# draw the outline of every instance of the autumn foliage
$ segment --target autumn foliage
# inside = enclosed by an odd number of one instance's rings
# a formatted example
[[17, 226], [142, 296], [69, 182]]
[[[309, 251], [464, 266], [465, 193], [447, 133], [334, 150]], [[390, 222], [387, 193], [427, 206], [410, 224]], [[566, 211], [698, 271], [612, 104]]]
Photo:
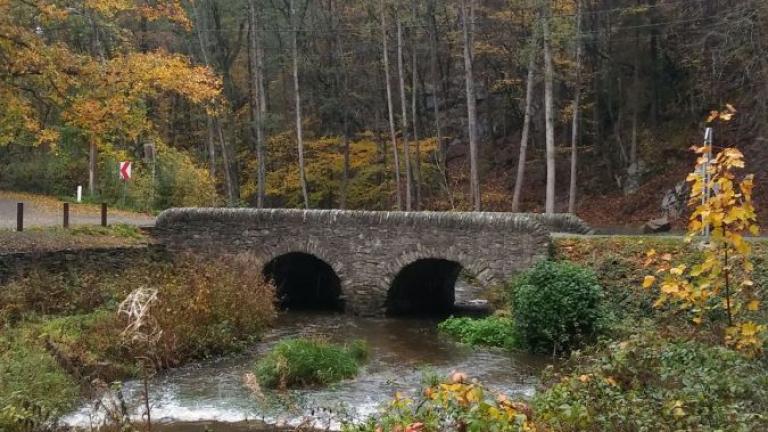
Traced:
[[[696, 170], [686, 178], [691, 186], [689, 205], [693, 209], [688, 226], [687, 242], [691, 242], [705, 231], [709, 236], [702, 245], [704, 259], [692, 266], [682, 263], [673, 263], [674, 257], [670, 254], [659, 255], [653, 250], [648, 251], [646, 266], [655, 265], [655, 274], [646, 276], [643, 282], [645, 289], [657, 286], [660, 293], [655, 306], [674, 305], [678, 310], [690, 313], [693, 323], [700, 326], [706, 318], [715, 318], [719, 312], [728, 320], [723, 339], [727, 345], [753, 354], [762, 350], [766, 326], [755, 323], [751, 317], [760, 307], [760, 290], [751, 279], [753, 267], [750, 257], [752, 246], [744, 237], [748, 233], [756, 236], [759, 232], [752, 200], [753, 175], [738, 176], [737, 171], [745, 167], [743, 154], [736, 148], [725, 148], [710, 159], [712, 148], [706, 145], [692, 147], [698, 156]], [[736, 110], [730, 105], [724, 111], [713, 111], [707, 121], [730, 121]]]
[[[79, 134], [81, 141], [99, 146], [123, 145], [156, 134], [151, 108], [154, 98], [168, 94], [176, 94], [195, 104], [212, 106], [219, 94], [220, 81], [207, 67], [193, 66], [186, 57], [161, 51], [140, 50], [123, 24], [143, 20], [153, 21], [162, 20], [188, 28], [189, 23], [178, 0], [167, 0], [148, 3], [132, 0], [36, 1], [0, 0], [0, 97], [4, 102], [0, 107], [0, 144], [48, 144], [55, 146], [63, 132]], [[79, 28], [87, 37], [59, 37], [59, 33]]]

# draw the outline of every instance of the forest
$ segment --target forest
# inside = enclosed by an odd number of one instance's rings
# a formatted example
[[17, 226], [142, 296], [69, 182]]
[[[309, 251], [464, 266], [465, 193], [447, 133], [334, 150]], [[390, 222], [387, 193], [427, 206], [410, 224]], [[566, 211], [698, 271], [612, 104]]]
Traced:
[[[151, 212], [174, 206], [215, 205], [273, 207], [576, 212], [591, 223], [608, 225], [658, 216], [663, 195], [682, 181], [695, 156], [687, 149], [702, 141], [706, 114], [727, 104], [739, 111], [734, 121], [714, 128], [715, 146], [742, 148], [758, 185], [765, 177], [768, 62], [763, 54], [768, 43], [768, 3], [757, 0], [147, 0], [0, 0], [0, 188], [70, 197], [80, 184], [88, 191], [88, 199]], [[134, 179], [123, 185], [117, 176], [117, 161], [134, 161]], [[768, 195], [757, 189], [755, 199], [762, 204]]]

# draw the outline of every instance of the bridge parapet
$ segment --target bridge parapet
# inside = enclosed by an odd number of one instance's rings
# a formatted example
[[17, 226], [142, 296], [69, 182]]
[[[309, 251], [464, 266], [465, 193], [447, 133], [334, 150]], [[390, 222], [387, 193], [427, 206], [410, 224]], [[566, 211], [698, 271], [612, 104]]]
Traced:
[[313, 255], [328, 264], [340, 279], [343, 299], [351, 312], [367, 315], [383, 314], [389, 289], [397, 274], [406, 266], [420, 260], [437, 259], [455, 262], [485, 286], [503, 283], [513, 274], [548, 256], [551, 227], [574, 227], [570, 219], [545, 219], [526, 214], [478, 212], [472, 213], [444, 212], [390, 212], [323, 210], [199, 208], [166, 210], [158, 217], [154, 234], [171, 250], [193, 250], [209, 253], [234, 253], [251, 251], [265, 264], [278, 257], [297, 252]]

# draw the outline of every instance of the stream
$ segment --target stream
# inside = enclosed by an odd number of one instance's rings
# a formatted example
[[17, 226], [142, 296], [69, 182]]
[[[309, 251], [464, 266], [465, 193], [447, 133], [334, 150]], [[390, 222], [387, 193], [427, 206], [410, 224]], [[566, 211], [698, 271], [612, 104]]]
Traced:
[[[490, 388], [518, 398], [528, 398], [533, 395], [539, 373], [544, 365], [543, 359], [493, 349], [471, 348], [457, 343], [437, 331], [435, 319], [363, 318], [340, 314], [288, 312], [281, 314], [274, 327], [261, 341], [245, 353], [206, 361], [163, 372], [150, 381], [151, 412], [156, 431], [175, 432], [195, 432], [209, 430], [232, 432], [267, 430], [264, 425], [298, 425], [311, 418], [315, 427], [337, 429], [340, 421], [360, 419], [371, 415], [397, 392], [415, 393], [419, 390], [423, 376], [428, 371], [443, 378], [453, 371], [461, 371], [479, 380]], [[327, 387], [275, 392], [254, 393], [244, 382], [255, 361], [262, 356], [278, 341], [285, 338], [318, 335], [340, 343], [361, 339], [367, 340], [370, 352], [369, 359], [356, 378]], [[97, 409], [94, 403], [88, 403], [62, 419], [63, 424], [77, 428], [87, 428], [104, 418], [104, 409]], [[130, 381], [123, 384], [122, 392], [129, 411], [136, 419], [140, 418], [141, 381]]]

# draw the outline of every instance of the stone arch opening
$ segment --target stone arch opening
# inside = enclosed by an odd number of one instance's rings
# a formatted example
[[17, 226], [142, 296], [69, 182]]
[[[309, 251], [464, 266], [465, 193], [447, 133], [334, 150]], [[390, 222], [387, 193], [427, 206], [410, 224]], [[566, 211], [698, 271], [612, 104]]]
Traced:
[[393, 280], [389, 288], [385, 306], [386, 314], [390, 316], [415, 315], [448, 315], [454, 310], [456, 282], [463, 268], [458, 262], [437, 258], [421, 258], [407, 265], [400, 270]]
[[300, 310], [319, 310], [344, 311], [340, 278], [329, 264], [313, 255], [301, 252], [291, 252], [275, 257], [264, 266], [263, 273], [266, 279], [272, 281], [275, 285], [278, 302], [281, 309]]

